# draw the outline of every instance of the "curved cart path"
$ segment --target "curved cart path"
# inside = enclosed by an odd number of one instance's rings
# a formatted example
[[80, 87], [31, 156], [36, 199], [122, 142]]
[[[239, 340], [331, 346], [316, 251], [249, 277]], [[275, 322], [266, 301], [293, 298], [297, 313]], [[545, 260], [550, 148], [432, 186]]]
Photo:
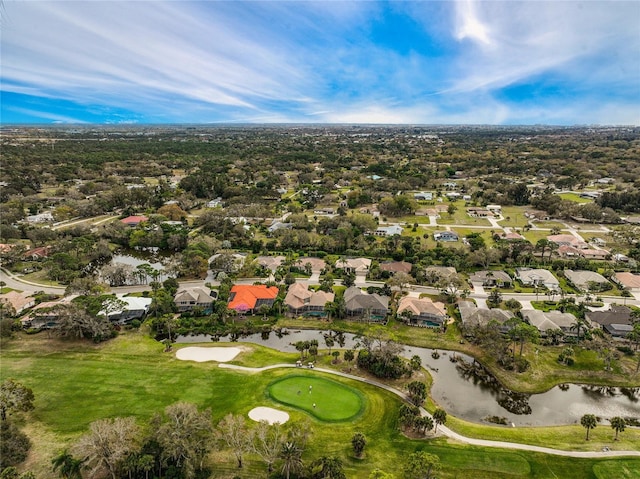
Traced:
[[[636, 456], [640, 457], [640, 451], [615, 451], [611, 450], [605, 451], [568, 451], [532, 445], [502, 441], [487, 440], [467, 437], [460, 434], [443, 425], [439, 425], [437, 431], [450, 438], [466, 444], [485, 447], [495, 447], [499, 448], [523, 450], [569, 457], [584, 458], [596, 458], [630, 456]], [[379, 382], [369, 379], [356, 376], [338, 371], [322, 368], [314, 368], [310, 370], [318, 371], [347, 378], [369, 384], [386, 390], [400, 397], [407, 401], [407, 395], [399, 390]], [[285, 368], [299, 368], [292, 364], [276, 364], [258, 368], [247, 367], [231, 364], [223, 363], [218, 365], [220, 368], [231, 369], [249, 372], [259, 372], [272, 369]], [[420, 408], [422, 415], [431, 416], [424, 408]]]

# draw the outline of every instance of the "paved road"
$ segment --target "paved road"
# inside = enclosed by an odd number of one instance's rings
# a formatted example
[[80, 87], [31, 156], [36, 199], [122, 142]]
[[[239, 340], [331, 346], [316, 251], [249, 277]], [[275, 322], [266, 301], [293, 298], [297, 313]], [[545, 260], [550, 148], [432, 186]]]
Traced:
[[[640, 457], [640, 451], [611, 450], [607, 451], [569, 451], [519, 443], [478, 439], [464, 436], [441, 424], [438, 428], [438, 432], [450, 438], [463, 443], [471, 445], [509, 449], [525, 450], [568, 457], [583, 458], [596, 458], [630, 456], [636, 456]], [[318, 371], [347, 378], [375, 386], [386, 390], [402, 398], [403, 400], [408, 401], [407, 395], [401, 391], [385, 384], [369, 379], [356, 376], [342, 372], [323, 368], [314, 368], [313, 371]], [[254, 373], [279, 368], [297, 368], [292, 364], [277, 364], [259, 368], [254, 368], [224, 363], [220, 363], [219, 368], [231, 369]], [[432, 417], [424, 408], [420, 408], [422, 415]]]

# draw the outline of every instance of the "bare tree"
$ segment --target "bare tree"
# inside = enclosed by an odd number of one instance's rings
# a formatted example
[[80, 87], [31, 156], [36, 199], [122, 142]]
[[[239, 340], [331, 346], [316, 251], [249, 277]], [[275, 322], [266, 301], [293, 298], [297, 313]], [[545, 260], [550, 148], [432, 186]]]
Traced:
[[225, 443], [228, 447], [232, 449], [238, 463], [238, 468], [243, 468], [243, 457], [245, 453], [249, 451], [251, 447], [250, 434], [243, 416], [239, 415], [228, 414], [220, 422], [217, 427], [217, 432], [219, 439]]
[[252, 432], [252, 450], [266, 462], [267, 466], [267, 477], [273, 472], [273, 465], [280, 455], [285, 437], [283, 433], [281, 425], [278, 423], [271, 425], [265, 421], [260, 421], [256, 428]]
[[196, 472], [202, 468], [204, 459], [210, 450], [213, 427], [211, 419], [211, 413], [209, 409], [199, 412], [196, 405], [184, 402], [179, 402], [169, 406], [165, 410], [165, 420], [157, 427], [156, 437], [163, 450], [163, 459], [170, 460], [183, 470], [184, 477], [189, 478], [194, 477]]
[[76, 455], [82, 457], [84, 462], [90, 470], [90, 475], [94, 476], [106, 470], [112, 479], [118, 479], [123, 462], [130, 453], [137, 451], [140, 435], [140, 430], [133, 417], [119, 418], [97, 420], [90, 424], [90, 432], [80, 438], [74, 449]]

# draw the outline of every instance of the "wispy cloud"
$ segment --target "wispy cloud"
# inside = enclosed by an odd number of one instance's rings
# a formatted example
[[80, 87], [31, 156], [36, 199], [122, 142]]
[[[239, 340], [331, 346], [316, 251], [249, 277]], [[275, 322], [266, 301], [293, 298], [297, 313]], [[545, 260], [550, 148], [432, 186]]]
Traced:
[[[411, 123], [507, 123], [542, 120], [574, 123], [623, 122], [640, 123], [640, 113], [633, 115], [634, 106], [640, 111], [640, 38], [637, 27], [640, 11], [639, 2], [507, 1], [312, 2], [154, 1], [94, 1], [74, 2], [45, 0], [34, 2], [7, 2], [2, 27], [1, 89], [12, 95], [10, 103], [2, 101], [3, 118], [27, 118], [27, 110], [44, 112], [47, 100], [51, 115], [97, 121], [118, 121], [122, 118], [154, 122], [192, 122], [231, 121], [278, 122], [299, 121]], [[37, 108], [30, 107], [34, 98], [39, 99]]]

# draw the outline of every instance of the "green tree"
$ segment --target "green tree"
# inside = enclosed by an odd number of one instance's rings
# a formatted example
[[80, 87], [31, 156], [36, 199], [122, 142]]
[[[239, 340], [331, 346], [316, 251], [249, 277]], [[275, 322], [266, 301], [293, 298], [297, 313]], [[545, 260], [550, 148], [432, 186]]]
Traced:
[[10, 421], [0, 421], [0, 470], [8, 467], [17, 465], [25, 461], [31, 447], [31, 442], [27, 436]]
[[66, 449], [52, 459], [53, 472], [59, 472], [61, 479], [82, 479], [82, 470], [84, 461], [76, 458]]
[[303, 450], [297, 445], [295, 441], [287, 441], [282, 446], [279, 456], [283, 462], [281, 471], [285, 478], [289, 479], [291, 473], [296, 474], [301, 471], [302, 471], [303, 467], [302, 454]]
[[407, 385], [408, 393], [408, 398], [411, 403], [416, 406], [421, 406], [426, 398], [427, 392], [426, 386], [423, 382], [417, 381], [412, 381]]
[[410, 366], [413, 371], [417, 371], [421, 368], [422, 364], [420, 356], [416, 355], [415, 355], [411, 357], [410, 362]]
[[364, 451], [367, 442], [364, 434], [360, 432], [356, 432], [353, 436], [351, 442], [354, 452], [357, 457], [361, 457]]
[[34, 395], [31, 389], [14, 380], [9, 378], [0, 385], [0, 418], [3, 422], [7, 420], [7, 416], [15, 412], [26, 412], [34, 409]]
[[395, 479], [395, 475], [386, 472], [379, 469], [374, 469], [369, 476], [368, 479]]
[[441, 465], [439, 456], [422, 451], [418, 451], [409, 455], [404, 467], [404, 477], [407, 479], [430, 479], [434, 477], [433, 473], [441, 469]]
[[346, 479], [346, 475], [344, 474], [342, 461], [336, 457], [323, 456], [313, 462], [310, 467], [311, 471], [310, 479]]
[[611, 428], [615, 430], [615, 436], [614, 440], [618, 441], [618, 436], [619, 432], [624, 432], [624, 431], [626, 427], [626, 422], [624, 418], [620, 417], [614, 417], [610, 419], [610, 422]]
[[586, 436], [585, 440], [588, 441], [589, 439], [589, 434], [590, 430], [595, 428], [597, 425], [597, 419], [595, 415], [591, 414], [586, 414], [581, 417], [580, 423], [586, 430]]
[[447, 416], [447, 412], [442, 409], [438, 408], [433, 412], [432, 416], [435, 423], [435, 431], [433, 432], [437, 432], [437, 429], [438, 425], [444, 425], [446, 422]]

